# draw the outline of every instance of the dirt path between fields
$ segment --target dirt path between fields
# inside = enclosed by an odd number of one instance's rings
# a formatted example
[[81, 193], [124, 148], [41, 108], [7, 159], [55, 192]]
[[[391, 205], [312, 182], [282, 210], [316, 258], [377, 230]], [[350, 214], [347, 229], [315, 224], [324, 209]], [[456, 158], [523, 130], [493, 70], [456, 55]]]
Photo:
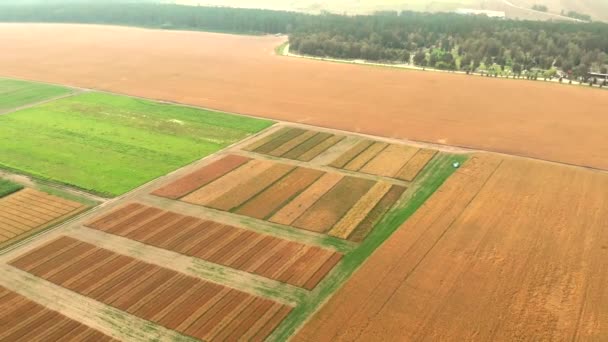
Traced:
[[73, 88], [71, 93], [59, 96], [32, 103], [15, 108], [9, 109], [4, 111], [0, 111], [0, 115], [4, 115], [12, 113], [20, 110], [29, 108], [57, 100], [64, 98], [70, 97], [81, 93], [87, 90], [82, 90]]

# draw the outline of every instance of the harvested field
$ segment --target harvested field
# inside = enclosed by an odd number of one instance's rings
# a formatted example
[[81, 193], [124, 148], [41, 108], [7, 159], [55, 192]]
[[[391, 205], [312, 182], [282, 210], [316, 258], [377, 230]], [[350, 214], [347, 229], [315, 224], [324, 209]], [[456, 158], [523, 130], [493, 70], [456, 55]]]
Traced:
[[374, 181], [348, 176], [342, 179], [338, 184], [324, 195], [308, 210], [293, 223], [294, 226], [300, 228], [318, 232], [325, 232], [332, 228], [370, 189], [374, 185]]
[[434, 150], [424, 149], [420, 149], [403, 167], [396, 175], [395, 178], [406, 181], [413, 181], [420, 172], [436, 154], [438, 152]]
[[122, 207], [87, 224], [89, 227], [144, 243], [243, 271], [255, 274], [310, 290], [314, 288], [337, 263], [342, 255], [331, 251], [252, 232], [238, 228], [157, 209], [134, 203]]
[[387, 177], [394, 177], [401, 168], [420, 150], [417, 148], [405, 145], [399, 145], [391, 144], [368, 163], [360, 169], [360, 172], [382, 176]]
[[231, 155], [202, 168], [190, 174], [155, 191], [153, 194], [159, 196], [174, 199], [178, 199], [199, 188], [213, 181], [227, 173], [250, 161], [250, 159], [245, 157]]
[[[1, 24], [0, 39], [6, 52], [0, 55], [0, 75], [95, 88], [151, 98], [174, 101], [234, 112], [394, 138], [403, 138], [514, 154], [599, 168], [608, 169], [608, 146], [605, 142], [608, 120], [604, 114], [608, 99], [604, 91], [522, 80], [509, 80], [431, 72], [399, 70], [315, 61], [273, 55], [274, 48], [284, 42], [285, 38], [270, 36], [243, 36], [208, 33], [87, 25], [33, 24]], [[494, 105], [498, 97], [509, 106]], [[561, 99], [556, 101], [537, 99]]]
[[[61, 237], [12, 261], [11, 265], [29, 273], [80, 294], [186, 335], [210, 341], [220, 334], [228, 334], [230, 339], [237, 339], [247, 334], [258, 340], [264, 340], [290, 312], [291, 307], [219, 285], [181, 274], [177, 272], [114, 253], [68, 237]], [[251, 305], [265, 308], [254, 317], [247, 308]], [[237, 327], [241, 330], [224, 331], [236, 319], [243, 323]], [[90, 260], [94, 255], [98, 266], [90, 268]]]
[[407, 221], [388, 239], [301, 330], [294, 341], [311, 341], [391, 340], [397, 336], [404, 340], [574, 340], [579, 341], [607, 339], [608, 296], [605, 287], [608, 276], [608, 230], [608, 197], [604, 194], [608, 184], [608, 174], [578, 168], [522, 159], [479, 154], [470, 159]]
[[244, 150], [272, 156], [295, 160], [305, 161], [309, 161], [341, 141], [345, 137], [327, 133], [319, 132], [297, 128], [284, 128], [268, 136], [264, 137], [244, 148]]
[[29, 188], [27, 188], [8, 196], [0, 199], [0, 247], [5, 246], [38, 231], [70, 217], [84, 210], [86, 207], [79, 203], [70, 201]]
[[2, 309], [0, 320], [2, 328], [0, 332], [0, 340], [5, 341], [60, 341], [69, 339], [72, 341], [118, 341], [76, 321], [70, 319], [60, 314], [34, 302], [25, 297], [0, 286], [0, 306]]

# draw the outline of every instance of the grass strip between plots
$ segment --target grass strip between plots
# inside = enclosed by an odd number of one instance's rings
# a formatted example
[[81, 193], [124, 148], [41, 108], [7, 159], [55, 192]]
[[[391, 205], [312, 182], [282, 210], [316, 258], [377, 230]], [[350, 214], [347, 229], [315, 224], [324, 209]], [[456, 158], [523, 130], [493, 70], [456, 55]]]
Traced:
[[23, 187], [23, 186], [19, 184], [4, 179], [0, 179], [0, 198], [7, 196], [24, 188]]
[[310, 318], [315, 312], [351, 275], [373, 252], [377, 248], [397, 230], [447, 179], [456, 170], [452, 166], [453, 161], [463, 163], [469, 158], [465, 155], [453, 155], [445, 153], [439, 153], [424, 169], [414, 184], [408, 188], [399, 204], [385, 215], [368, 236], [357, 248], [345, 255], [343, 260], [336, 267], [310, 294], [301, 301], [292, 312], [274, 332], [269, 340], [286, 341], [306, 319]]

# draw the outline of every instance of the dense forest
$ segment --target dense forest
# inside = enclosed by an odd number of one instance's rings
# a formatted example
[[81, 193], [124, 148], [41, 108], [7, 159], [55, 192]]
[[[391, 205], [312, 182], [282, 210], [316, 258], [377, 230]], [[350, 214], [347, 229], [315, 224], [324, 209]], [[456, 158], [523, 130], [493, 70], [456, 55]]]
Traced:
[[450, 70], [480, 71], [492, 74], [540, 74], [554, 76], [561, 70], [576, 77], [583, 77], [590, 71], [606, 73], [608, 64], [608, 24], [523, 21], [496, 19], [480, 16], [465, 16], [447, 13], [430, 14], [409, 12], [385, 12], [364, 16], [349, 16], [329, 14], [320, 15], [264, 10], [222, 8], [143, 3], [74, 3], [66, 4], [54, 3], [11, 5], [0, 3], [0, 22], [49, 22], [115, 24], [170, 29], [180, 29], [261, 34], [288, 33], [291, 52], [314, 56], [414, 64], [419, 66]]

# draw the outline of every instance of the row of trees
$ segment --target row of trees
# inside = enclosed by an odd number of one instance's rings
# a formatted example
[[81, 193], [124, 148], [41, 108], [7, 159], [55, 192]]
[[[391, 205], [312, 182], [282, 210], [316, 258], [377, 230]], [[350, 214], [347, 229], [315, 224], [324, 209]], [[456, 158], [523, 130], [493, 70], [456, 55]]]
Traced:
[[554, 68], [583, 75], [589, 70], [604, 71], [608, 63], [608, 24], [502, 20], [480, 16], [466, 16], [444, 13], [431, 14], [387, 11], [368, 16], [316, 15], [280, 11], [192, 6], [114, 1], [101, 3], [97, 2], [63, 3], [56, 1], [21, 6], [0, 1], [0, 22], [52, 22], [114, 24], [173, 29], [183, 29], [261, 34], [274, 33], [288, 33], [292, 51], [314, 56], [407, 63], [449, 70], [472, 70], [496, 67], [514, 72], [538, 69], [548, 70]]
[[601, 23], [579, 23], [500, 20], [479, 16], [463, 16], [452, 14], [425, 14], [404, 12], [400, 14], [350, 17], [331, 15], [321, 16], [314, 25], [299, 26], [290, 36], [290, 46], [292, 50], [307, 55], [394, 62], [411, 62], [417, 65], [449, 70], [475, 70], [481, 66], [496, 66], [514, 71], [540, 69], [546, 70], [554, 68], [584, 76], [589, 70], [605, 72], [608, 65], [608, 25]]

